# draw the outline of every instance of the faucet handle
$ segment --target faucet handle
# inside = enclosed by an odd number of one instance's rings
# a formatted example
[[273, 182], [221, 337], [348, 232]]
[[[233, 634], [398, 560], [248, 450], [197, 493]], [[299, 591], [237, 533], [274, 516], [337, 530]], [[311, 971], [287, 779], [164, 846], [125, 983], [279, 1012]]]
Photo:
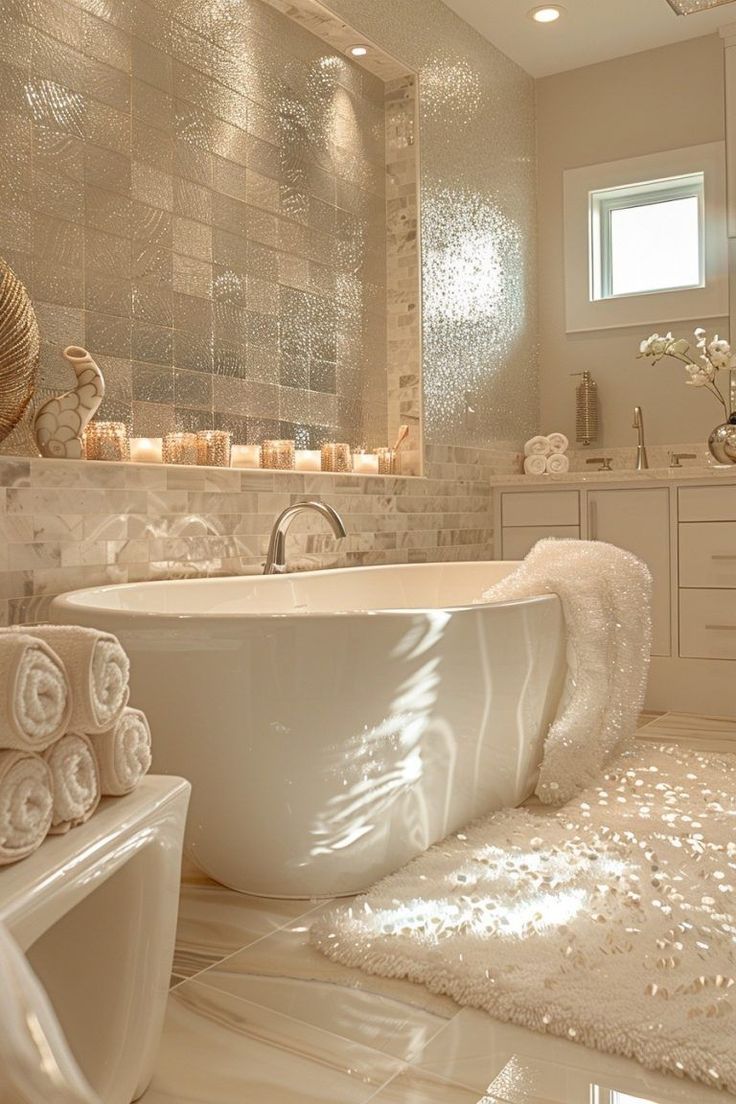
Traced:
[[669, 459], [670, 461], [669, 466], [675, 468], [682, 467], [681, 460], [696, 460], [697, 458], [696, 454], [684, 453], [670, 452]]
[[600, 465], [598, 470], [603, 471], [612, 471], [612, 457], [596, 457], [587, 459], [585, 464], [596, 464]]

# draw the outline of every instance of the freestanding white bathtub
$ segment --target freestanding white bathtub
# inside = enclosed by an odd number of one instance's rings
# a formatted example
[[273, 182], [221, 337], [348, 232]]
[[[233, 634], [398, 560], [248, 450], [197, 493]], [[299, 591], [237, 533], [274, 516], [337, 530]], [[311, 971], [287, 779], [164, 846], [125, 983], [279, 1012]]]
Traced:
[[54, 599], [51, 616], [57, 621], [98, 626], [118, 635], [132, 659], [131, 702], [148, 713], [154, 735], [154, 771], [185, 776], [193, 785], [186, 847], [191, 858], [216, 881], [250, 894], [289, 897], [346, 895], [360, 891], [480, 814], [522, 802], [533, 790], [545, 734], [559, 699], [566, 669], [562, 612], [556, 595], [483, 606], [473, 604], [489, 586], [513, 569], [513, 563], [488, 562], [344, 569], [326, 572], [116, 585], [79, 591]]

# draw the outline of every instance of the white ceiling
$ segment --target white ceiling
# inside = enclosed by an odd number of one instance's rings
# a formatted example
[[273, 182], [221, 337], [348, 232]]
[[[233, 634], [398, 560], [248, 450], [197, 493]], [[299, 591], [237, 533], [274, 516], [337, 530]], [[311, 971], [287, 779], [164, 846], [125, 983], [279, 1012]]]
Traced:
[[677, 16], [666, 0], [558, 0], [566, 12], [557, 23], [545, 25], [535, 23], [528, 16], [529, 10], [541, 4], [543, 0], [443, 0], [446, 4], [502, 51], [536, 78], [715, 32], [722, 25], [736, 22], [736, 0], [711, 10], [688, 16]]

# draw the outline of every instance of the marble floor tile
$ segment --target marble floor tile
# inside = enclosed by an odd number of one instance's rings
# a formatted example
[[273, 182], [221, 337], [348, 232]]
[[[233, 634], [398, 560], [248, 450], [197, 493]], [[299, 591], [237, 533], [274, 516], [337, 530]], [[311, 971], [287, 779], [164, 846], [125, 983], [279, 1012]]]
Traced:
[[405, 981], [378, 978], [332, 962], [309, 945], [307, 926], [310, 916], [237, 953], [199, 976], [199, 981], [287, 1015], [291, 1018], [407, 1061], [419, 1054], [424, 1046], [460, 1009], [450, 998], [434, 995], [424, 988]]
[[365, 1104], [379, 1089], [406, 1068], [397, 1060], [194, 981], [187, 981], [170, 994], [163, 1038], [153, 1083], [141, 1099], [144, 1104]]
[[503, 1104], [486, 1095], [480, 1098], [477, 1092], [431, 1076], [419, 1070], [412, 1069], [400, 1074], [385, 1086], [370, 1100], [370, 1104]]
[[643, 711], [639, 716], [637, 723], [637, 728], [641, 728], [647, 725], [659, 717], [665, 715], [661, 712], [655, 711]]
[[604, 1054], [567, 1041], [496, 1021], [482, 1011], [464, 1008], [428, 1045], [413, 1065], [430, 1074], [464, 1086], [506, 1104], [606, 1104], [616, 1102], [615, 1093], [624, 1094], [623, 1100], [616, 1103], [632, 1104], [736, 1104], [736, 1097], [681, 1079], [647, 1070], [632, 1060]]
[[637, 733], [637, 738], [661, 742], [666, 741], [686, 744], [699, 750], [721, 752], [736, 752], [736, 718], [708, 717], [694, 714], [678, 713], [667, 713], [653, 720]]
[[316, 903], [305, 901], [289, 901], [250, 897], [218, 885], [203, 875], [199, 879], [182, 882], [173, 973], [181, 977], [190, 977], [317, 907]]

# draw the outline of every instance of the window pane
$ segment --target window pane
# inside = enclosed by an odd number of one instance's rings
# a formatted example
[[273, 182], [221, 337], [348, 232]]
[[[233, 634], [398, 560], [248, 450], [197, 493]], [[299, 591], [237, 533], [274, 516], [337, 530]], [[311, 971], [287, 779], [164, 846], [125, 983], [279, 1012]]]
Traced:
[[698, 197], [693, 196], [678, 199], [611, 210], [611, 295], [621, 295], [700, 285], [700, 226]]

